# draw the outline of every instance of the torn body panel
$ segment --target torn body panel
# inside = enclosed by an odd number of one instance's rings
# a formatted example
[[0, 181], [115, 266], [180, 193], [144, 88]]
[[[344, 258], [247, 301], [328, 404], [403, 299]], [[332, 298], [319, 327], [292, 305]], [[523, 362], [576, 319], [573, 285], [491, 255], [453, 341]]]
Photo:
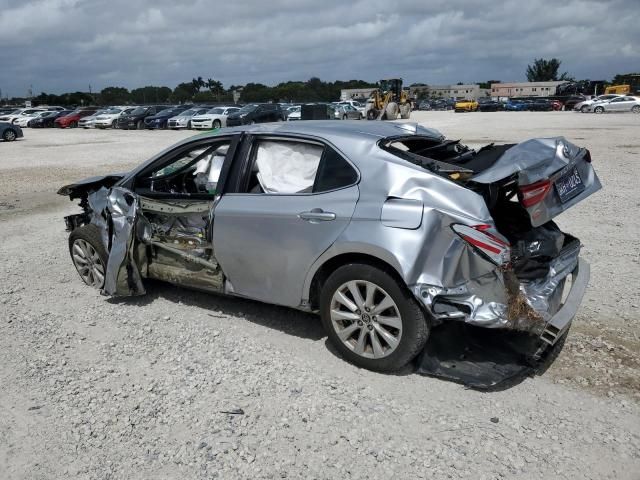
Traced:
[[109, 246], [109, 253], [103, 293], [107, 295], [119, 296], [134, 295], [142, 295], [146, 293], [139, 270], [138, 261], [135, 257], [136, 249], [136, 238], [135, 234], [136, 222], [139, 212], [138, 198], [128, 190], [118, 187], [114, 187], [109, 191], [105, 210], [110, 221], [111, 231]]

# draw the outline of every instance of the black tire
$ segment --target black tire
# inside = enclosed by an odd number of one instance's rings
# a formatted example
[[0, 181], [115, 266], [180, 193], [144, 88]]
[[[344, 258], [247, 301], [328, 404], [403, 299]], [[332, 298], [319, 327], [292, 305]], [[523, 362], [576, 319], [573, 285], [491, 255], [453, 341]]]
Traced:
[[17, 135], [15, 131], [9, 128], [5, 130], [2, 136], [3, 140], [8, 142], [15, 141], [17, 137]]
[[580, 110], [582, 114], [583, 113], [586, 113], [588, 111], [589, 107], [588, 105], [583, 105]]
[[118, 127], [118, 125], [117, 120], [113, 120], [111, 126], [112, 129], [117, 129]]
[[213, 121], [212, 126], [214, 129], [218, 129], [221, 128], [221, 121], [216, 119], [216, 120]]
[[367, 111], [367, 119], [370, 120], [376, 120], [378, 116], [379, 113], [377, 109], [373, 108], [371, 108], [371, 109]]
[[342, 119], [345, 120], [349, 119], [347, 118], [349, 117], [345, 114], [346, 115], [343, 115]]
[[72, 231], [69, 237], [69, 251], [76, 270], [85, 284], [98, 288], [102, 288], [104, 281], [99, 285], [92, 285], [83, 277], [78, 268], [77, 264], [74, 260], [74, 245], [79, 240], [83, 241], [91, 245], [97, 254], [105, 272], [108, 260], [108, 256], [101, 237], [99, 229], [94, 225], [90, 224], [79, 227]]
[[595, 106], [594, 113], [599, 114], [605, 113], [604, 112], [604, 108], [600, 106], [596, 107]]
[[138, 120], [136, 124], [136, 129], [139, 130], [143, 130], [144, 128], [144, 124], [143, 120]]
[[[371, 370], [384, 372], [395, 371], [403, 367], [415, 357], [423, 348], [428, 338], [430, 329], [428, 320], [413, 295], [390, 274], [379, 268], [365, 264], [354, 263], [344, 265], [331, 274], [322, 287], [320, 298], [320, 310], [322, 322], [332, 344], [346, 360], [357, 366]], [[365, 281], [373, 283], [384, 291], [396, 304], [402, 323], [402, 332], [398, 346], [386, 356], [379, 358], [369, 358], [359, 355], [343, 343], [335, 331], [331, 317], [331, 304], [334, 293], [346, 283], [355, 280]]]
[[74, 121], [70, 123], [69, 128], [77, 128], [78, 126], [78, 122], [76, 121]]
[[638, 105], [636, 105], [631, 108], [632, 113], [639, 114], [640, 112], [640, 106]]

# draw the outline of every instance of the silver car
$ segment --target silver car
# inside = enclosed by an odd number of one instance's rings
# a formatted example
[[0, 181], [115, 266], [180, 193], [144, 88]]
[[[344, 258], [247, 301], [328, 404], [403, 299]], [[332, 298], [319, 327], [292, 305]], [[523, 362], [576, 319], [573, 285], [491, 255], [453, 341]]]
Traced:
[[58, 193], [80, 201], [83, 212], [66, 218], [72, 260], [83, 281], [110, 296], [145, 295], [145, 280], [153, 278], [196, 289], [241, 297], [318, 313], [335, 348], [344, 358], [362, 367], [382, 371], [396, 371], [423, 351], [428, 339], [438, 340], [441, 325], [467, 325], [488, 332], [521, 332], [531, 338], [530, 350], [536, 359], [564, 339], [585, 292], [589, 276], [589, 265], [579, 257], [581, 241], [556, 227], [553, 218], [601, 188], [588, 151], [560, 137], [528, 140], [516, 145], [489, 145], [476, 151], [433, 130], [413, 124], [347, 121], [309, 121], [273, 123], [229, 128], [188, 139], [164, 151], [128, 173], [87, 179], [61, 188]]
[[640, 113], [640, 97], [631, 96], [625, 95], [627, 96], [621, 96], [608, 100], [596, 102], [589, 106], [587, 111], [592, 111], [599, 114], [607, 112], [625, 112]]

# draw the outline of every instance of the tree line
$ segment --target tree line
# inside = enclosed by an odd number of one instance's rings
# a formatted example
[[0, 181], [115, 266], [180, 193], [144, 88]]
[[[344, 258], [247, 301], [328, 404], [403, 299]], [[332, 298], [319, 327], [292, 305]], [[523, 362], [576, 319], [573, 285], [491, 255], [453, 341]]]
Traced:
[[31, 100], [34, 106], [42, 104], [55, 105], [109, 105], [187, 103], [234, 103], [234, 92], [239, 92], [242, 103], [278, 101], [291, 102], [316, 101], [334, 101], [339, 98], [342, 89], [361, 88], [373, 88], [376, 84], [361, 80], [325, 82], [314, 76], [306, 81], [289, 81], [270, 86], [259, 83], [249, 83], [245, 85], [232, 85], [225, 89], [223, 83], [212, 78], [205, 78], [198, 76], [190, 81], [180, 83], [173, 89], [166, 86], [146, 86], [130, 90], [124, 87], [109, 86], [96, 93], [80, 92], [71, 92], [58, 95], [43, 92], [31, 99], [14, 97], [9, 99], [9, 103], [16, 104], [22, 103], [26, 100]]

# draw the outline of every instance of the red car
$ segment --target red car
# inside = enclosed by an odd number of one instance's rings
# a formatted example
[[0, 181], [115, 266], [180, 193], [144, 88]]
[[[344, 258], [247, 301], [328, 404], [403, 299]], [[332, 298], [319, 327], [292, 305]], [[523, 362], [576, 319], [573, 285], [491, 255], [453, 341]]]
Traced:
[[60, 128], [74, 128], [78, 126], [78, 121], [82, 118], [94, 114], [97, 110], [97, 108], [85, 108], [76, 110], [69, 114], [65, 116], [57, 118], [54, 122], [54, 126]]

